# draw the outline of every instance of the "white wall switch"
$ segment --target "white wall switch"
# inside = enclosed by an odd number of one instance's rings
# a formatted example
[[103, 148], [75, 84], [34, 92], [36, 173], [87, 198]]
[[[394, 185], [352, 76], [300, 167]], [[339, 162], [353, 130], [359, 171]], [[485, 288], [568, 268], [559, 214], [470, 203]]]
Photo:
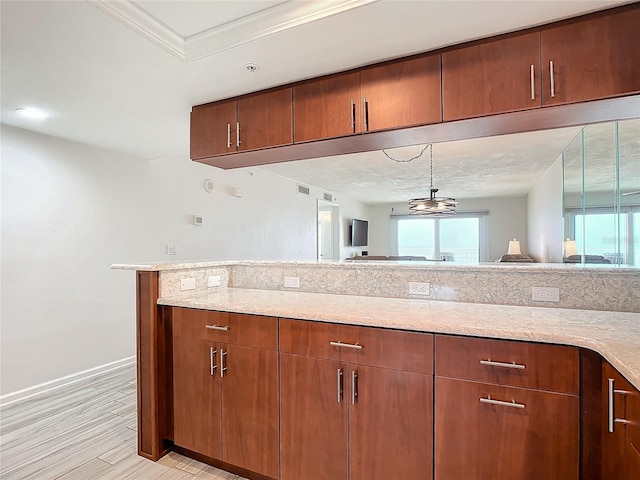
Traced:
[[413, 295], [426, 295], [426, 296], [430, 295], [430, 284], [422, 282], [409, 282], [408, 287], [408, 294]]
[[559, 288], [553, 287], [532, 287], [532, 301], [550, 302], [559, 303]]
[[167, 255], [177, 255], [177, 245], [175, 244], [167, 244]]
[[209, 288], [214, 287], [221, 286], [221, 275], [212, 275], [208, 277], [208, 286]]
[[181, 291], [192, 290], [196, 289], [196, 281], [195, 277], [193, 277], [189, 278], [181, 279]]
[[300, 288], [300, 277], [289, 277], [285, 276], [284, 279], [284, 287], [287, 288]]

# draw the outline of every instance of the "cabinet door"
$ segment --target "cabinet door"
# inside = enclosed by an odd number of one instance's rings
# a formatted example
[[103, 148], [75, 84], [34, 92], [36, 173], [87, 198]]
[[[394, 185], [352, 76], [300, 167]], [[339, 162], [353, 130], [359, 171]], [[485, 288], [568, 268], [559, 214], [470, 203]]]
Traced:
[[221, 364], [225, 369], [222, 381], [222, 421], [223, 461], [230, 464], [273, 478], [278, 478], [278, 397], [277, 352], [234, 345], [222, 344], [221, 349], [224, 359]]
[[360, 72], [355, 72], [308, 82], [294, 87], [294, 142], [300, 142], [344, 136], [361, 132], [360, 83]]
[[541, 107], [540, 88], [540, 34], [536, 32], [483, 43], [442, 53], [443, 113], [445, 121], [455, 120], [493, 114]]
[[221, 459], [221, 417], [220, 413], [221, 389], [217, 359], [219, 348], [217, 344], [194, 338], [176, 336], [173, 340], [173, 374], [174, 396], [174, 444], [217, 459]]
[[347, 383], [345, 367], [338, 362], [289, 354], [280, 354], [280, 368], [281, 396], [280, 416], [281, 480], [346, 480], [348, 475], [347, 429], [348, 397], [345, 387]]
[[640, 479], [640, 391], [632, 387], [629, 395], [627, 399], [627, 418], [630, 422], [627, 426], [627, 447], [629, 478]]
[[432, 478], [432, 400], [433, 376], [358, 365], [352, 365], [347, 379], [349, 383], [350, 423], [350, 480], [387, 480], [392, 478], [418, 480], [427, 480]]
[[432, 55], [365, 69], [361, 71], [361, 93], [364, 110], [363, 115], [363, 131], [372, 131], [397, 128], [435, 123], [442, 121], [441, 96], [441, 80], [440, 55]]
[[191, 114], [190, 141], [190, 159], [200, 159], [236, 151], [234, 140], [236, 121], [236, 100], [222, 103], [193, 107]]
[[280, 90], [249, 96], [238, 100], [238, 122], [237, 129], [234, 134], [238, 151], [242, 151], [292, 144], [292, 88], [285, 88]]
[[[577, 102], [628, 94], [640, 91], [640, 42], [638, 38], [640, 26], [640, 6], [622, 12], [550, 28], [543, 30], [541, 35], [543, 79], [543, 105]], [[551, 77], [551, 62], [553, 62], [553, 77]]]
[[579, 434], [580, 404], [578, 396], [500, 386], [436, 377], [435, 386], [435, 478], [439, 480], [455, 479], [478, 480], [510, 479], [527, 480], [577, 480], [579, 475]]

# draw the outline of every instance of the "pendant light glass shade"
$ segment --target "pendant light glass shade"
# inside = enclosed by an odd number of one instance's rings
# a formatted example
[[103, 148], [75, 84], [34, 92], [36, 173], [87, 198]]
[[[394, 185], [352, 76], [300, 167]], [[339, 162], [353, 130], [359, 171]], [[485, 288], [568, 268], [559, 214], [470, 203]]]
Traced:
[[411, 215], [415, 215], [435, 217], [448, 217], [456, 214], [457, 203], [454, 198], [436, 196], [438, 189], [433, 187], [433, 152], [431, 143], [430, 148], [430, 198], [417, 198], [409, 200], [409, 209]]

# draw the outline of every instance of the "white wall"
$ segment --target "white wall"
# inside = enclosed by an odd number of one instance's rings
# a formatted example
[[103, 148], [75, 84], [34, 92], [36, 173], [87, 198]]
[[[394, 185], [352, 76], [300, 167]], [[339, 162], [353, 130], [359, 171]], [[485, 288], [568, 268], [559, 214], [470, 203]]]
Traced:
[[[316, 201], [323, 193], [312, 187], [310, 196], [297, 194], [296, 182], [256, 169], [226, 171], [192, 162], [186, 158], [157, 160], [150, 162], [2, 125], [2, 204], [0, 344], [1, 375], [0, 394], [5, 394], [134, 355], [135, 351], [135, 275], [131, 272], [109, 270], [110, 264], [143, 261], [262, 259], [316, 259]], [[342, 215], [361, 217], [366, 207], [345, 197], [339, 200]], [[166, 243], [178, 244], [178, 256], [166, 256]], [[208, 194], [203, 187], [204, 178], [214, 179], [215, 190]], [[203, 215], [205, 224], [199, 228], [192, 224], [191, 214]], [[229, 195], [232, 186], [245, 190], [243, 199]], [[343, 257], [350, 251], [345, 245]]]
[[[525, 195], [516, 197], [503, 197], [468, 199], [459, 199], [458, 212], [481, 211], [489, 211], [485, 218], [485, 227], [487, 234], [487, 242], [484, 250], [481, 254], [481, 261], [494, 261], [507, 252], [508, 241], [517, 238], [521, 243], [521, 249], [523, 253], [527, 253], [527, 204]], [[395, 243], [390, 216], [393, 208], [394, 214], [408, 214], [408, 208], [406, 203], [396, 204], [377, 205], [371, 207], [370, 236], [370, 255], [395, 255]]]
[[560, 156], [536, 183], [529, 193], [527, 205], [529, 254], [538, 262], [549, 263], [557, 263], [562, 262], [562, 196], [563, 192], [562, 171], [562, 158]]

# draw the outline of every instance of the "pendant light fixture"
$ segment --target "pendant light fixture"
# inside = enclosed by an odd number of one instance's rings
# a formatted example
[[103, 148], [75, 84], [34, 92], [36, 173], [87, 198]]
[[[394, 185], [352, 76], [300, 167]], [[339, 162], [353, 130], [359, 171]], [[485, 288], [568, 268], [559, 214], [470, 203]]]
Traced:
[[433, 187], [433, 144], [430, 144], [430, 194], [429, 198], [418, 198], [412, 199], [408, 202], [411, 215], [415, 215], [435, 217], [448, 217], [456, 214], [456, 209], [457, 203], [454, 198], [436, 196], [438, 189]]

